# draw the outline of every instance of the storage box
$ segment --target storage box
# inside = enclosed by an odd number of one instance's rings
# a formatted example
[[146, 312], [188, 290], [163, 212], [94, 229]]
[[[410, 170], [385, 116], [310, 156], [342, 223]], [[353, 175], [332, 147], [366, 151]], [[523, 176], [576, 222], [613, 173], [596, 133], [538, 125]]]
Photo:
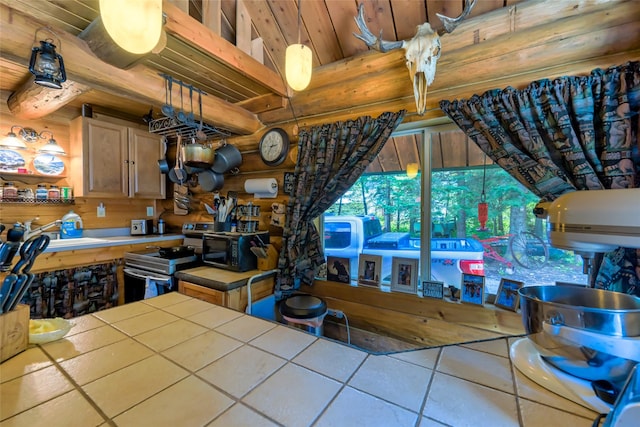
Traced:
[[265, 246], [267, 257], [262, 258], [260, 257], [257, 258], [257, 266], [259, 270], [264, 271], [271, 270], [276, 268], [278, 264], [278, 259], [279, 255], [277, 251], [272, 244], [270, 244]]
[[30, 310], [29, 305], [19, 304], [15, 309], [0, 315], [0, 363], [23, 351], [27, 348], [29, 339], [29, 328]]

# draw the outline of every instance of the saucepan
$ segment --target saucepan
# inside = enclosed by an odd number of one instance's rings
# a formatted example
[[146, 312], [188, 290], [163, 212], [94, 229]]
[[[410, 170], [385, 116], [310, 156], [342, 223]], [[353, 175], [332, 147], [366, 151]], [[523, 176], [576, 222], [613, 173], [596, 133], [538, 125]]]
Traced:
[[626, 379], [634, 365], [640, 361], [640, 298], [622, 293], [590, 288], [550, 286], [528, 286], [520, 289], [522, 316], [524, 327], [528, 337], [545, 360], [557, 368], [574, 376], [592, 381], [606, 379], [614, 382]]
[[195, 138], [192, 138], [191, 144], [184, 144], [181, 149], [182, 151], [182, 157], [184, 165], [199, 168], [209, 168], [214, 162], [214, 157], [216, 154], [210, 146], [206, 144], [196, 143]]
[[166, 158], [167, 148], [167, 140], [166, 136], [162, 136], [163, 152], [163, 158], [158, 160], [158, 165], [160, 170], [162, 174], [166, 174], [169, 173], [170, 167]]
[[217, 173], [210, 169], [206, 169], [198, 173], [198, 182], [202, 190], [206, 192], [209, 192], [221, 189], [224, 184], [224, 175]]
[[213, 162], [213, 166], [211, 168], [214, 172], [224, 174], [241, 165], [243, 156], [235, 145], [228, 144], [223, 140], [220, 147], [215, 150], [215, 158]]

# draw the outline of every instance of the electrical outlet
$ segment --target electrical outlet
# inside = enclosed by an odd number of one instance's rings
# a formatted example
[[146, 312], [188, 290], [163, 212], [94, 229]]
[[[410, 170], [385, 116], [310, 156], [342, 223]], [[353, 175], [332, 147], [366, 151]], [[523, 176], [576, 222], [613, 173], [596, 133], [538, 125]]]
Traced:
[[150, 217], [154, 216], [154, 208], [152, 206], [148, 206], [147, 208], [146, 206], [146, 214], [149, 218]]
[[339, 319], [344, 317], [344, 313], [340, 310], [334, 309], [328, 309], [327, 312], [328, 315], [335, 317]]
[[106, 217], [106, 209], [103, 203], [101, 203], [97, 208], [97, 217]]

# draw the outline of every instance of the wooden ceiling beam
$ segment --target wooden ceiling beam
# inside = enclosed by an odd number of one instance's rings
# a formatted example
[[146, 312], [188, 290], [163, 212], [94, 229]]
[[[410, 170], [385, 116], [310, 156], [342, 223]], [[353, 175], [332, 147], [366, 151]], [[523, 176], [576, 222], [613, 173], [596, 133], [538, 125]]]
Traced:
[[257, 61], [252, 57], [215, 33], [180, 10], [174, 5], [165, 0], [163, 4], [163, 11], [168, 16], [164, 29], [170, 35], [206, 53], [212, 57], [250, 79], [267, 88], [271, 91], [281, 96], [287, 96], [287, 89], [280, 76], [276, 73]]
[[[159, 106], [165, 102], [165, 79], [152, 69], [141, 65], [136, 66], [129, 70], [123, 70], [105, 63], [96, 57], [82, 40], [64, 31], [56, 29], [56, 33], [64, 47], [62, 50], [67, 74], [69, 80], [131, 100]], [[11, 28], [12, 38], [4, 38], [0, 50], [0, 56], [11, 58], [19, 58], [19, 62], [26, 67], [28, 63], [28, 57], [33, 41], [33, 35], [37, 29], [45, 25], [30, 16], [10, 8], [4, 4], [0, 4], [0, 28]], [[233, 104], [212, 96], [203, 97], [203, 118], [216, 126], [237, 134], [252, 134], [263, 126], [254, 114]]]
[[[598, 67], [616, 65], [629, 60], [637, 60], [640, 47], [640, 10], [634, 2], [615, 2], [606, 7], [592, 3], [584, 4], [581, 13], [567, 17], [558, 14], [548, 15], [537, 13], [539, 8], [548, 7], [547, 3], [527, 2], [528, 7], [488, 14], [462, 24], [457, 31], [443, 38], [443, 53], [439, 61], [434, 83], [430, 86], [427, 98], [427, 117], [443, 117], [439, 107], [440, 100], [469, 97], [487, 90], [511, 85], [522, 88], [534, 80], [565, 75], [583, 75]], [[317, 68], [308, 89], [294, 94], [291, 101], [300, 122], [312, 122], [322, 117], [352, 117], [362, 111], [396, 111], [398, 107], [406, 108], [412, 115], [415, 110], [411, 83], [404, 62], [404, 51], [397, 50], [384, 54], [373, 52]], [[490, 27], [495, 28], [500, 25], [505, 28], [501, 35], [496, 35], [477, 44], [473, 43], [473, 34], [476, 28]], [[268, 124], [285, 122], [289, 119], [287, 110], [276, 110], [260, 114], [261, 121]], [[511, 20], [520, 20], [519, 14], [538, 17], [538, 24], [518, 30], [511, 26]], [[423, 121], [420, 116], [409, 120]]]

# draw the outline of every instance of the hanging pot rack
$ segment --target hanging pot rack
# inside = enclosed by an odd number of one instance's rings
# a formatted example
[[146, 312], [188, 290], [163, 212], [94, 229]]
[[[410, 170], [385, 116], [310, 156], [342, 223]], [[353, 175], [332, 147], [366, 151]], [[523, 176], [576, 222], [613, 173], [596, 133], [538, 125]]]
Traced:
[[[207, 139], [226, 137], [232, 136], [229, 132], [216, 127], [210, 124], [195, 120], [192, 122], [183, 122], [178, 119], [176, 114], [172, 117], [165, 116], [149, 121], [149, 132], [152, 133], [170, 137], [177, 136], [184, 138], [195, 138], [199, 130], [203, 131]], [[176, 79], [166, 74], [160, 73], [159, 75], [163, 77], [166, 81], [180, 85], [181, 89], [184, 88], [188, 89], [191, 93], [195, 92], [200, 96], [208, 94], [200, 89]], [[165, 85], [166, 91], [170, 85]]]

